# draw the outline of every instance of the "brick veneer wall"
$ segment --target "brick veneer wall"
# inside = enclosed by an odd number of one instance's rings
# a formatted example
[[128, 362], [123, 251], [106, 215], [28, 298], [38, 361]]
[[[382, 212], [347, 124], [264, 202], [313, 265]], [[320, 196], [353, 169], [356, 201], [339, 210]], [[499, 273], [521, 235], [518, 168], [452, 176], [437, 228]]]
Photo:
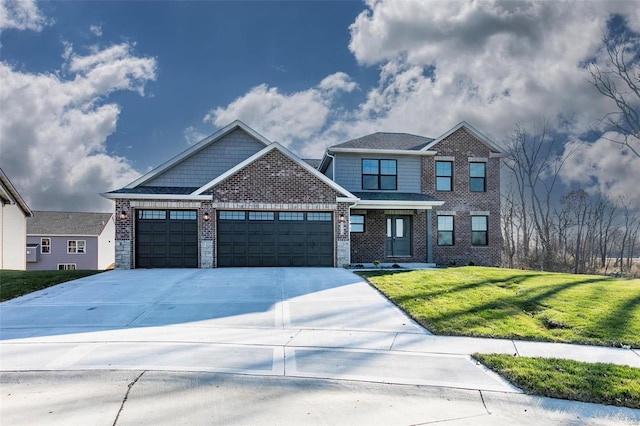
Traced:
[[[365, 232], [361, 233], [351, 233], [351, 264], [364, 263], [372, 263], [375, 259], [385, 263], [395, 263], [416, 262], [423, 263], [427, 261], [426, 235], [426, 211], [417, 211], [414, 215], [412, 211], [407, 213], [411, 218], [412, 240], [412, 253], [411, 257], [386, 257], [386, 214], [384, 210], [368, 210], [365, 215]], [[395, 215], [402, 215], [401, 212], [394, 212]]]
[[[242, 209], [255, 209], [274, 210], [281, 209], [284, 204], [287, 210], [329, 210], [333, 212], [335, 229], [334, 261], [336, 265], [341, 266], [349, 263], [349, 235], [348, 231], [349, 209], [347, 203], [336, 203], [337, 192], [321, 180], [276, 149], [274, 149], [262, 157], [222, 182], [212, 189], [213, 203], [218, 206], [235, 205]], [[340, 215], [344, 215], [345, 221], [342, 225], [339, 220]]]
[[[500, 158], [490, 158], [490, 149], [462, 127], [434, 147], [437, 152], [437, 157], [422, 157], [422, 192], [433, 196], [437, 199], [445, 202], [444, 205], [434, 210], [432, 227], [433, 243], [433, 257], [436, 264], [445, 265], [454, 260], [457, 265], [465, 265], [472, 262], [478, 265], [498, 266], [500, 262], [502, 239], [500, 223]], [[455, 157], [453, 168], [453, 190], [449, 192], [440, 192], [435, 190], [435, 163], [438, 157]], [[437, 211], [455, 212], [454, 221], [454, 246], [437, 246]], [[471, 212], [489, 212], [488, 221], [488, 246], [471, 246]], [[486, 159], [486, 192], [469, 192], [469, 164], [474, 158]]]

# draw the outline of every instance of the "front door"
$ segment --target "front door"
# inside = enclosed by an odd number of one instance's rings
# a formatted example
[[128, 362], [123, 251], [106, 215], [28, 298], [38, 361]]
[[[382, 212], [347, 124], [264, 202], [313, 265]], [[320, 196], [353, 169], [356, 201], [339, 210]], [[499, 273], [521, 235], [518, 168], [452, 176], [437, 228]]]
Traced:
[[394, 216], [386, 216], [386, 257], [406, 257], [411, 256], [411, 216]]

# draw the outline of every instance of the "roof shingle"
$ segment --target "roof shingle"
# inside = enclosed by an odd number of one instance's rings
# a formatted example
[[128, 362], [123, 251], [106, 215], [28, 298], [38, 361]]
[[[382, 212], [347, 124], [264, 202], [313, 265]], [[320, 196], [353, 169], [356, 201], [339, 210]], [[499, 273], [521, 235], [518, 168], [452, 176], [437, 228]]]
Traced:
[[335, 145], [329, 148], [343, 148], [366, 149], [388, 149], [405, 150], [418, 151], [435, 139], [426, 137], [404, 133], [378, 132]]
[[112, 216], [112, 213], [65, 212], [44, 211], [34, 211], [32, 217], [27, 218], [27, 235], [76, 235], [97, 236], [101, 234], [104, 228]]

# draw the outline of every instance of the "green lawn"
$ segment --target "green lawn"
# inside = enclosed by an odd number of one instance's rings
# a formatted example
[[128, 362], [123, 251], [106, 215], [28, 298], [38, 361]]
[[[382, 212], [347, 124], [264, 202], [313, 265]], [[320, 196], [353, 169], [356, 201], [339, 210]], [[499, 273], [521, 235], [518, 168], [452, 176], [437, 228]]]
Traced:
[[616, 365], [597, 363], [587, 363], [568, 360], [514, 357], [510, 355], [488, 355], [474, 354], [475, 358], [491, 369], [503, 376], [527, 393], [537, 395], [579, 401], [596, 403], [640, 409], [640, 369]]
[[61, 283], [102, 272], [102, 271], [75, 270], [59, 271], [20, 271], [0, 270], [0, 301], [4, 301]]
[[433, 270], [415, 271], [380, 271], [360, 273], [391, 300], [433, 333], [438, 334], [508, 338], [614, 346], [629, 346], [640, 349], [640, 279], [617, 279], [598, 276], [577, 275], [478, 267], [462, 267]]

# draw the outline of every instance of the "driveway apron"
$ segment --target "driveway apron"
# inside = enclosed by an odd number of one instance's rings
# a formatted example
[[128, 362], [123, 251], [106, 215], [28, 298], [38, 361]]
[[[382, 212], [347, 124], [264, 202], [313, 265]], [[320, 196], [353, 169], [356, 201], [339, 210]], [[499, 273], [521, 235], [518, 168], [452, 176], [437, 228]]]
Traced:
[[[231, 268], [190, 270], [116, 270], [65, 283], [0, 304], [0, 371], [87, 370], [129, 370], [192, 371], [351, 380], [385, 383], [444, 386], [458, 388], [510, 392], [519, 392], [499, 377], [480, 366], [467, 355], [437, 353], [413, 342], [428, 342], [429, 334], [354, 273], [343, 269], [323, 268]], [[504, 352], [512, 351], [507, 343]]]

